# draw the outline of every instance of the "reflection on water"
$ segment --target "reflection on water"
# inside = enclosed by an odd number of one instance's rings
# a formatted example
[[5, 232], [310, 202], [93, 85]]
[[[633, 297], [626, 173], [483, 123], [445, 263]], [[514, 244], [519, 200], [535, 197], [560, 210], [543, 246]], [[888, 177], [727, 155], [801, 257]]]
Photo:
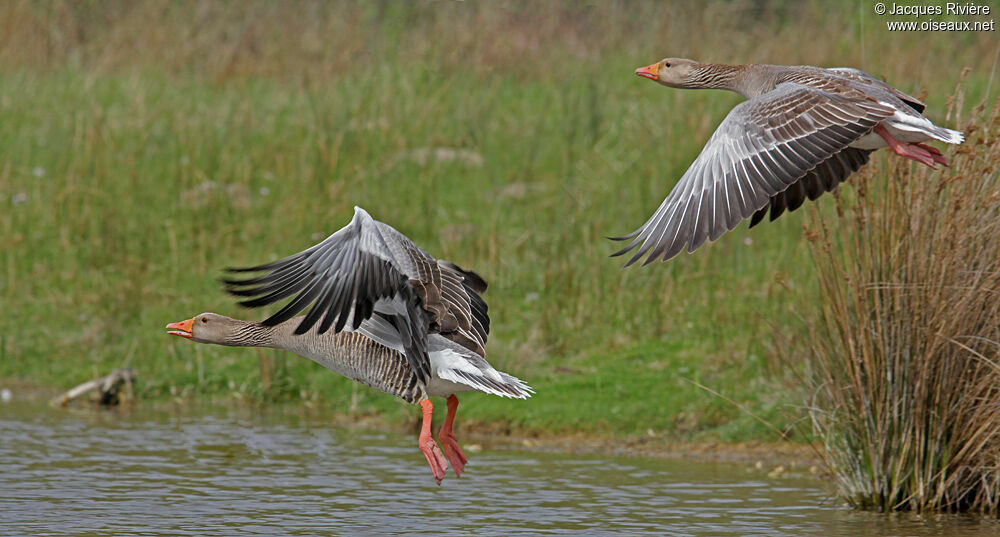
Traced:
[[63, 535], [223, 535], [228, 534], [301, 535], [327, 534], [582, 535], [645, 533], [681, 535], [963, 535], [1000, 534], [996, 521], [950, 516], [931, 518], [854, 513], [833, 504], [823, 483], [812, 478], [767, 480], [738, 466], [651, 459], [484, 450], [470, 455], [471, 461], [462, 480], [450, 474], [441, 487], [435, 485], [413, 438], [405, 435], [335, 428], [323, 420], [274, 410], [199, 409], [175, 413], [141, 408], [130, 411], [52, 410], [42, 404], [0, 403], [0, 535]]

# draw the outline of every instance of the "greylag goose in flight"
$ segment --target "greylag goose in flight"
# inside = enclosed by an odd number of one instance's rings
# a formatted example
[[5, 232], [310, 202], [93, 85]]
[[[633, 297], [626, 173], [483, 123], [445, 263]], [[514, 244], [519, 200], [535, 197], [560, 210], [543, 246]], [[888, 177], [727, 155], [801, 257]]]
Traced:
[[648, 254], [643, 266], [659, 259], [667, 261], [686, 248], [689, 253], [733, 228], [748, 217], [752, 228], [770, 212], [771, 221], [832, 189], [866, 163], [872, 151], [887, 146], [899, 155], [930, 166], [948, 165], [940, 151], [921, 142], [934, 140], [957, 145], [965, 139], [961, 132], [939, 127], [921, 115], [926, 104], [857, 69], [753, 64], [741, 65], [709, 64], [686, 59], [669, 58], [636, 70], [636, 74], [670, 87], [732, 90], [746, 98], [727, 115], [698, 156], [652, 216], [640, 228], [627, 236], [614, 238], [632, 242], [611, 256], [619, 256], [638, 248], [626, 264], [631, 265]]
[[[307, 250], [277, 261], [254, 267], [228, 270], [235, 274], [260, 273], [264, 275], [224, 280], [229, 293], [244, 298], [240, 305], [257, 308], [294, 296], [292, 300], [263, 322], [244, 321], [206, 312], [187, 320], [168, 324], [169, 333], [201, 343], [284, 349], [310, 359], [339, 374], [422, 407], [422, 425], [418, 443], [439, 485], [450, 462], [459, 477], [467, 461], [452, 432], [458, 401], [456, 393], [475, 391], [526, 400], [534, 391], [521, 380], [493, 368], [484, 358], [490, 322], [482, 295], [488, 284], [478, 275], [446, 261], [434, 259], [396, 229], [374, 219], [358, 206], [350, 224]], [[446, 457], [430, 434], [433, 408], [429, 396], [447, 397], [447, 415], [437, 436]], [[304, 316], [295, 316], [312, 305]]]

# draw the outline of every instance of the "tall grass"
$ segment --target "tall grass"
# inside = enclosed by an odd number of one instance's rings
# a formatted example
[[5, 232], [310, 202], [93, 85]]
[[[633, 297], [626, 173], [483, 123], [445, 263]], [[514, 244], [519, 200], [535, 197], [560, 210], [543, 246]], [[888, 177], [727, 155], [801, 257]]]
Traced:
[[810, 405], [813, 427], [826, 446], [824, 454], [836, 477], [842, 497], [856, 507], [881, 510], [974, 510], [1000, 513], [1000, 175], [1000, 99], [984, 114], [982, 106], [962, 125], [969, 139], [950, 156], [952, 166], [936, 172], [907, 160], [878, 158], [838, 197], [836, 218], [811, 220], [811, 252], [816, 263], [822, 300], [817, 303], [820, 321], [813, 325], [810, 343], [813, 398]]

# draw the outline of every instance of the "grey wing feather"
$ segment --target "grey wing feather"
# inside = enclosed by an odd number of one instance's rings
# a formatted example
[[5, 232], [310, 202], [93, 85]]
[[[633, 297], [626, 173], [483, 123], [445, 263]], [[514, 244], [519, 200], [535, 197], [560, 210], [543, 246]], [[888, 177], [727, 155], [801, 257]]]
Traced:
[[770, 213], [769, 221], [773, 221], [783, 214], [785, 210], [792, 212], [801, 206], [806, 198], [814, 200], [824, 193], [831, 191], [868, 161], [873, 150], [856, 149], [848, 147], [842, 151], [833, 155], [784, 191], [770, 198], [768, 204], [753, 214], [748, 227], [754, 227], [759, 223]]
[[[631, 265], [648, 254], [644, 266], [657, 259], [668, 260], [686, 248], [691, 253], [709, 239], [713, 240], [770, 204], [773, 199], [870, 130], [883, 119], [893, 114], [892, 108], [867, 98], [862, 94], [833, 94], [797, 83], [787, 82], [778, 85], [776, 89], [737, 105], [723, 121], [699, 155], [650, 219], [636, 231], [617, 240], [631, 240], [628, 246], [611, 255], [616, 256], [636, 250], [625, 266]], [[806, 186], [815, 191], [814, 185], [802, 184], [787, 198], [779, 197], [775, 203], [784, 204], [806, 194]]]
[[857, 69], [845, 67], [839, 67], [837, 68], [828, 68], [827, 71], [831, 71], [839, 75], [877, 87], [890, 93], [901, 100], [917, 112], [922, 113], [927, 105], [915, 97], [905, 93], [877, 78], [863, 71]]
[[294, 332], [303, 335], [319, 322], [317, 333], [321, 334], [332, 328], [338, 333], [349, 324], [355, 330], [379, 308], [388, 312], [385, 317], [397, 330], [408, 361], [420, 379], [425, 382], [430, 376], [426, 343], [431, 317], [421, 306], [418, 294], [409, 283], [417, 270], [409, 260], [397, 257], [400, 251], [410, 247], [399, 240], [399, 236], [412, 245], [403, 235], [384, 237], [377, 222], [357, 206], [351, 223], [318, 244], [302, 252], [268, 264], [248, 268], [228, 269], [230, 273], [265, 272], [263, 276], [241, 279], [232, 278], [223, 280], [229, 293], [246, 298], [239, 304], [249, 307], [260, 307], [294, 296], [285, 306], [264, 321], [263, 325], [276, 325], [286, 321], [307, 308], [312, 306]]
[[375, 341], [375, 342], [399, 352], [406, 352], [401, 343], [401, 336], [395, 326], [382, 314], [376, 314], [371, 317], [360, 324], [356, 331]]
[[[319, 323], [317, 333], [322, 334], [332, 327], [336, 333], [349, 326], [356, 331], [375, 314], [382, 315], [381, 332], [368, 336], [382, 335], [380, 343], [396, 348], [401, 346], [414, 369], [424, 382], [429, 376], [429, 360], [426, 354], [426, 338], [428, 333], [438, 333], [484, 356], [489, 324], [486, 304], [478, 293], [486, 289], [486, 283], [477, 275], [449, 263], [436, 260], [391, 226], [375, 220], [364, 210], [356, 207], [352, 222], [318, 244], [302, 252], [275, 262], [254, 267], [228, 270], [235, 273], [266, 272], [262, 277], [223, 280], [229, 293], [248, 299], [239, 303], [248, 307], [261, 307], [293, 296], [284, 307], [262, 323], [275, 326], [312, 306], [296, 329], [295, 334], [304, 334]], [[392, 331], [399, 335], [396, 345], [390, 345]], [[387, 331], [384, 323], [391, 325]]]
[[450, 339], [477, 353], [484, 355], [489, 327], [488, 309], [480, 294], [486, 291], [487, 284], [483, 278], [450, 262], [435, 259], [418, 247], [401, 233], [386, 224], [375, 221], [382, 235], [387, 238], [387, 244], [406, 272], [411, 275], [410, 283], [421, 300], [423, 306], [431, 315], [433, 325], [431, 331]]

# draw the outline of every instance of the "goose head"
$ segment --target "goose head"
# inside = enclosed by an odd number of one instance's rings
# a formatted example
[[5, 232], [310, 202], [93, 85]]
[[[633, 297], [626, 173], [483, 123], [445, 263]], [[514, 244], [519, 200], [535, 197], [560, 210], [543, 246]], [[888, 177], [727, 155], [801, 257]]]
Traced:
[[678, 58], [666, 58], [660, 61], [650, 65], [636, 69], [635, 74], [642, 77], [648, 78], [666, 86], [678, 88], [689, 88], [700, 87], [697, 83], [697, 71], [702, 64], [693, 60]]
[[233, 346], [242, 346], [247, 344], [248, 334], [247, 327], [252, 324], [215, 313], [206, 312], [183, 321], [171, 323], [166, 325], [169, 334], [189, 339], [196, 342]]

